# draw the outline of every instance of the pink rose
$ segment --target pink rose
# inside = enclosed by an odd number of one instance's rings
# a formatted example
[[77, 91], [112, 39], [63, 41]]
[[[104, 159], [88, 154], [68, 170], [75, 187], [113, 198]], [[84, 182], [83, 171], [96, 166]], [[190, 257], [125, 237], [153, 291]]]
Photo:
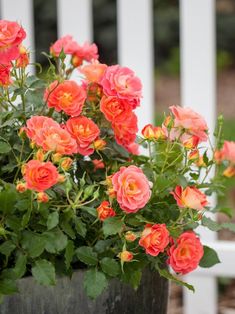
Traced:
[[54, 185], [58, 182], [59, 175], [56, 167], [50, 162], [41, 162], [37, 160], [31, 160], [25, 165], [24, 180], [25, 178], [27, 188], [38, 192], [42, 192], [48, 189]]
[[169, 232], [167, 229], [165, 224], [156, 224], [152, 225], [147, 223], [139, 241], [139, 245], [145, 248], [147, 254], [149, 254], [153, 256], [157, 256], [159, 253], [164, 252], [165, 248], [168, 246], [169, 242]]
[[90, 44], [87, 42], [85, 42], [82, 46], [78, 45], [76, 49], [76, 50], [73, 55], [79, 59], [83, 61], [84, 60], [89, 62], [93, 60], [97, 60], [99, 56], [98, 53], [98, 49], [95, 43], [91, 44]]
[[221, 155], [223, 160], [227, 160], [233, 164], [235, 164], [235, 142], [231, 141], [225, 141], [222, 149], [220, 152], [221, 152]]
[[57, 40], [50, 48], [50, 53], [54, 56], [58, 58], [63, 48], [64, 53], [72, 55], [76, 50], [78, 46], [77, 42], [73, 40], [73, 37], [69, 35], [66, 35]]
[[194, 270], [198, 267], [200, 261], [204, 253], [202, 244], [199, 239], [194, 232], [187, 231], [180, 235], [175, 244], [171, 246], [168, 252], [169, 256], [168, 262], [175, 272], [182, 274], [186, 274]]
[[86, 93], [84, 89], [75, 82], [71, 80], [66, 80], [59, 84], [58, 81], [53, 81], [50, 85], [46, 90], [44, 94], [44, 100], [47, 101], [48, 107], [54, 107], [58, 112], [63, 111], [68, 115], [73, 116], [77, 116], [81, 114], [86, 98]]
[[9, 64], [0, 64], [0, 86], [6, 87], [7, 86], [11, 84], [12, 83], [10, 75], [11, 69], [11, 65]]
[[208, 203], [207, 198], [206, 200], [206, 195], [199, 190], [195, 187], [189, 187], [189, 186], [184, 189], [180, 186], [176, 186], [175, 190], [171, 192], [177, 202], [178, 207], [185, 207], [197, 210], [203, 210], [204, 208]]
[[17, 22], [13, 22], [5, 20], [0, 20], [0, 63], [3, 64], [7, 64], [11, 61], [17, 59], [19, 55], [19, 46], [26, 36], [26, 34], [24, 30]]
[[174, 127], [171, 132], [176, 134], [171, 134], [170, 138], [171, 137], [179, 137], [182, 133], [183, 130], [192, 135], [196, 135], [199, 139], [200, 142], [206, 141], [208, 137], [207, 133], [208, 127], [203, 117], [189, 108], [183, 108], [179, 106], [171, 106], [170, 109], [172, 112], [174, 116]]
[[117, 201], [120, 205], [121, 209], [128, 213], [134, 213], [145, 206], [149, 200], [151, 196], [151, 192], [149, 182], [147, 178], [141, 169], [132, 165], [128, 167], [121, 167], [119, 171], [112, 176], [112, 183], [115, 194], [116, 192]]
[[142, 85], [140, 79], [136, 77], [133, 71], [126, 67], [122, 67], [118, 65], [109, 66], [106, 70], [100, 82], [103, 87], [104, 94], [107, 96], [117, 96], [118, 98], [128, 100], [131, 105], [133, 110], [135, 108], [139, 105], [142, 94]]

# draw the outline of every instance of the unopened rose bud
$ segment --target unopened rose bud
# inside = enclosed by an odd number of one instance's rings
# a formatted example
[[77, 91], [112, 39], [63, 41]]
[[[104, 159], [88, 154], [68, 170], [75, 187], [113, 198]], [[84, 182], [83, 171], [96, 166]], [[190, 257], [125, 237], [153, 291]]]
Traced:
[[18, 136], [23, 139], [27, 138], [26, 137], [26, 127], [21, 127], [18, 133]]
[[93, 145], [95, 150], [103, 150], [106, 145], [106, 141], [105, 141], [102, 139], [96, 139], [98, 140], [94, 141]]
[[94, 166], [94, 170], [101, 169], [105, 168], [105, 166], [102, 160], [100, 160], [94, 159], [96, 160], [92, 160], [92, 162]]
[[224, 176], [230, 178], [234, 176], [235, 176], [235, 166], [230, 166], [226, 168], [223, 173]]
[[164, 128], [159, 127], [155, 127], [154, 130], [154, 138], [157, 140], [163, 140], [167, 138], [167, 137], [163, 129]]
[[130, 242], [132, 242], [136, 240], [137, 238], [136, 234], [130, 231], [128, 231], [125, 235], [125, 239]]
[[198, 162], [197, 160], [195, 163], [198, 167], [206, 167], [206, 165], [203, 159], [203, 156], [199, 156]]
[[223, 153], [221, 151], [217, 150], [216, 150], [214, 154], [214, 159], [217, 164], [220, 164], [222, 162], [223, 158]]
[[166, 117], [163, 123], [164, 126], [168, 128], [172, 128], [174, 124], [174, 123], [173, 119], [170, 115]]
[[16, 190], [20, 193], [24, 193], [27, 189], [26, 183], [22, 182], [18, 182], [16, 186]]
[[123, 251], [119, 253], [118, 256], [121, 260], [123, 262], [130, 262], [133, 258], [133, 254], [131, 252], [127, 251]]
[[21, 46], [19, 49], [19, 56], [16, 61], [16, 67], [19, 68], [25, 68], [29, 63], [29, 54], [24, 46]]
[[199, 138], [196, 136], [191, 136], [191, 137], [184, 141], [183, 141], [182, 145], [183, 143], [183, 146], [187, 149], [191, 149], [189, 150], [196, 148], [199, 142]]
[[61, 154], [57, 153], [56, 153], [52, 155], [52, 162], [55, 163], [59, 163], [63, 156]]
[[62, 169], [65, 171], [67, 171], [71, 168], [73, 161], [71, 158], [67, 157], [65, 158], [63, 158], [60, 163], [61, 170]]
[[66, 179], [64, 175], [60, 174], [59, 173], [58, 179], [58, 183], [61, 183], [65, 182]]
[[195, 162], [199, 160], [199, 152], [196, 148], [195, 150], [191, 151], [188, 156], [188, 159], [193, 162]]
[[146, 125], [144, 128], [143, 128], [141, 132], [143, 136], [146, 139], [150, 139], [148, 140], [154, 139], [155, 135], [154, 127], [155, 129], [155, 127], [151, 124]]
[[78, 66], [82, 65], [83, 61], [83, 59], [75, 55], [73, 55], [71, 60], [71, 64], [75, 67], [80, 67]]
[[39, 192], [37, 195], [37, 201], [40, 203], [47, 203], [49, 200], [49, 196], [44, 192]]
[[35, 154], [35, 159], [36, 159], [42, 162], [44, 159], [45, 158], [45, 154], [42, 149], [39, 149]]
[[34, 149], [36, 147], [36, 143], [32, 141], [31, 143], [30, 141], [30, 145], [31, 149]]
[[26, 164], [23, 164], [21, 167], [21, 172], [23, 176], [25, 175], [26, 171]]

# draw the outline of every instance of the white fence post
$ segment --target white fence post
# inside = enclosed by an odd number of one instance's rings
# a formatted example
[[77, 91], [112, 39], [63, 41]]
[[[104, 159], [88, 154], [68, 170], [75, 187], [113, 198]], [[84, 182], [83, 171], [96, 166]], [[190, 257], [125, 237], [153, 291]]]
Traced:
[[[12, 0], [0, 0], [1, 10], [1, 19], [4, 19], [12, 21], [16, 21], [21, 24], [24, 28], [27, 34], [25, 41], [24, 39], [24, 44], [26, 48], [28, 48], [31, 52], [31, 62], [35, 62], [35, 53], [34, 48], [35, 50], [34, 39], [34, 29], [33, 6], [33, 1], [31, 0], [22, 0], [18, 1]], [[33, 67], [31, 70], [33, 71]]]
[[[215, 123], [216, 104], [215, 91], [216, 84], [215, 61], [215, 54], [216, 50], [215, 43], [215, 0], [180, 0], [180, 23], [181, 45], [181, 88], [182, 106], [188, 106], [203, 115], [207, 122], [209, 127], [210, 133], [213, 134]], [[184, 290], [184, 314], [213, 314], [217, 313], [217, 294], [216, 277], [208, 277], [201, 275], [187, 276], [186, 280], [194, 285], [196, 290], [195, 294]], [[201, 232], [202, 241], [215, 241], [216, 237], [215, 233], [203, 230]], [[215, 202], [212, 198], [211, 202]]]
[[118, 56], [119, 62], [122, 66], [126, 66], [134, 70], [139, 77], [140, 77], [143, 84], [143, 99], [140, 107], [136, 110], [139, 120], [139, 127], [140, 131], [147, 123], [153, 122], [154, 118], [154, 92], [153, 72], [154, 68], [153, 59], [153, 24], [152, 19], [153, 11], [152, 0], [117, 0], [118, 33]]

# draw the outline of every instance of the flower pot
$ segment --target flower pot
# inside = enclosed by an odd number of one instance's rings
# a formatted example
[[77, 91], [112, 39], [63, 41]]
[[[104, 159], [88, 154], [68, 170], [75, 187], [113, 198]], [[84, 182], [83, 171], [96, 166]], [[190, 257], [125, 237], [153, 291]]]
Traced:
[[0, 305], [0, 313], [3, 314], [142, 314], [146, 313], [151, 314], [166, 314], [168, 297], [168, 281], [160, 276], [155, 272], [148, 270], [144, 271], [141, 283], [137, 291], [135, 291], [129, 286], [120, 282], [115, 279], [111, 281], [109, 287], [94, 301], [90, 300], [86, 295], [83, 288], [83, 281], [84, 271], [78, 271], [74, 273], [71, 280], [66, 277], [58, 278], [56, 287], [46, 287], [37, 285], [32, 277], [23, 278], [19, 282], [19, 286], [20, 294], [5, 297], [3, 304]]

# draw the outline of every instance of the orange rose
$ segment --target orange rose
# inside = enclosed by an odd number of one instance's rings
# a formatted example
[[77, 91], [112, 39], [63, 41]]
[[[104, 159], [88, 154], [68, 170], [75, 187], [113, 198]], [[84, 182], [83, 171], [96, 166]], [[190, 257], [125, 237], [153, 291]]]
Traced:
[[37, 195], [37, 201], [40, 203], [47, 203], [49, 200], [49, 196], [44, 192], [39, 192]]
[[57, 112], [64, 111], [67, 115], [74, 116], [78, 116], [81, 114], [86, 98], [86, 93], [84, 89], [75, 82], [70, 80], [66, 80], [60, 84], [58, 81], [54, 81], [46, 90], [44, 94], [44, 100], [47, 101], [48, 107], [53, 107]]
[[139, 241], [139, 245], [145, 248], [147, 254], [149, 254], [153, 256], [157, 256], [159, 253], [164, 252], [165, 249], [169, 243], [169, 232], [167, 229], [165, 224], [156, 224], [152, 225], [147, 223]]
[[180, 235], [175, 244], [171, 246], [168, 252], [169, 256], [168, 262], [175, 272], [182, 274], [186, 274], [192, 271], [197, 268], [200, 261], [203, 255], [203, 247], [199, 239], [194, 232], [188, 231]]
[[130, 262], [133, 258], [133, 254], [131, 252], [127, 251], [122, 251], [122, 252], [118, 254], [118, 256], [121, 260], [123, 262]]
[[83, 66], [80, 70], [81, 73], [85, 75], [86, 80], [89, 82], [99, 82], [103, 75], [108, 65], [100, 63], [96, 60], [90, 64]]
[[235, 166], [230, 166], [226, 168], [223, 173], [224, 176], [230, 178], [234, 176], [235, 176]]
[[16, 67], [19, 68], [25, 68], [29, 63], [29, 53], [24, 46], [21, 46], [19, 49], [19, 56], [16, 61]]
[[127, 100], [122, 100], [115, 96], [108, 96], [110, 97], [103, 96], [100, 103], [100, 108], [101, 112], [102, 112], [107, 120], [111, 122], [120, 121], [125, 121], [128, 117], [132, 115], [132, 108], [130, 104], [129, 104]]
[[90, 119], [86, 117], [82, 116], [74, 118], [70, 118], [66, 123], [66, 127], [70, 134], [76, 139], [78, 146], [78, 152], [82, 155], [87, 156], [85, 155], [90, 155], [94, 152], [94, 148], [90, 146], [98, 137], [100, 133], [100, 131], [97, 125]]
[[208, 202], [206, 198], [206, 195], [199, 190], [195, 187], [187, 187], [184, 189], [180, 186], [176, 186], [175, 190], [171, 192], [177, 202], [177, 206], [182, 207], [189, 208], [197, 210], [203, 210], [206, 205], [208, 205]]
[[125, 238], [128, 242], [132, 242], [136, 240], [137, 238], [136, 234], [130, 231], [128, 231], [127, 233], [126, 231]]
[[110, 207], [110, 203], [107, 201], [103, 201], [97, 209], [97, 212], [99, 220], [103, 221], [108, 218], [111, 217], [116, 216], [116, 214], [114, 210]]
[[24, 177], [28, 189], [34, 190], [38, 192], [42, 192], [48, 189], [54, 185], [58, 182], [58, 177], [59, 175], [56, 167], [50, 162], [41, 162], [37, 160], [30, 160], [25, 166], [25, 170]]
[[11, 69], [11, 65], [9, 64], [0, 64], [0, 86], [6, 87], [12, 83], [10, 75]]
[[67, 157], [65, 158], [63, 158], [60, 163], [61, 170], [62, 169], [66, 171], [68, 171], [71, 167], [73, 163], [73, 160], [71, 158]]
[[16, 186], [16, 190], [20, 193], [24, 193], [27, 189], [26, 183], [22, 182], [18, 182]]

